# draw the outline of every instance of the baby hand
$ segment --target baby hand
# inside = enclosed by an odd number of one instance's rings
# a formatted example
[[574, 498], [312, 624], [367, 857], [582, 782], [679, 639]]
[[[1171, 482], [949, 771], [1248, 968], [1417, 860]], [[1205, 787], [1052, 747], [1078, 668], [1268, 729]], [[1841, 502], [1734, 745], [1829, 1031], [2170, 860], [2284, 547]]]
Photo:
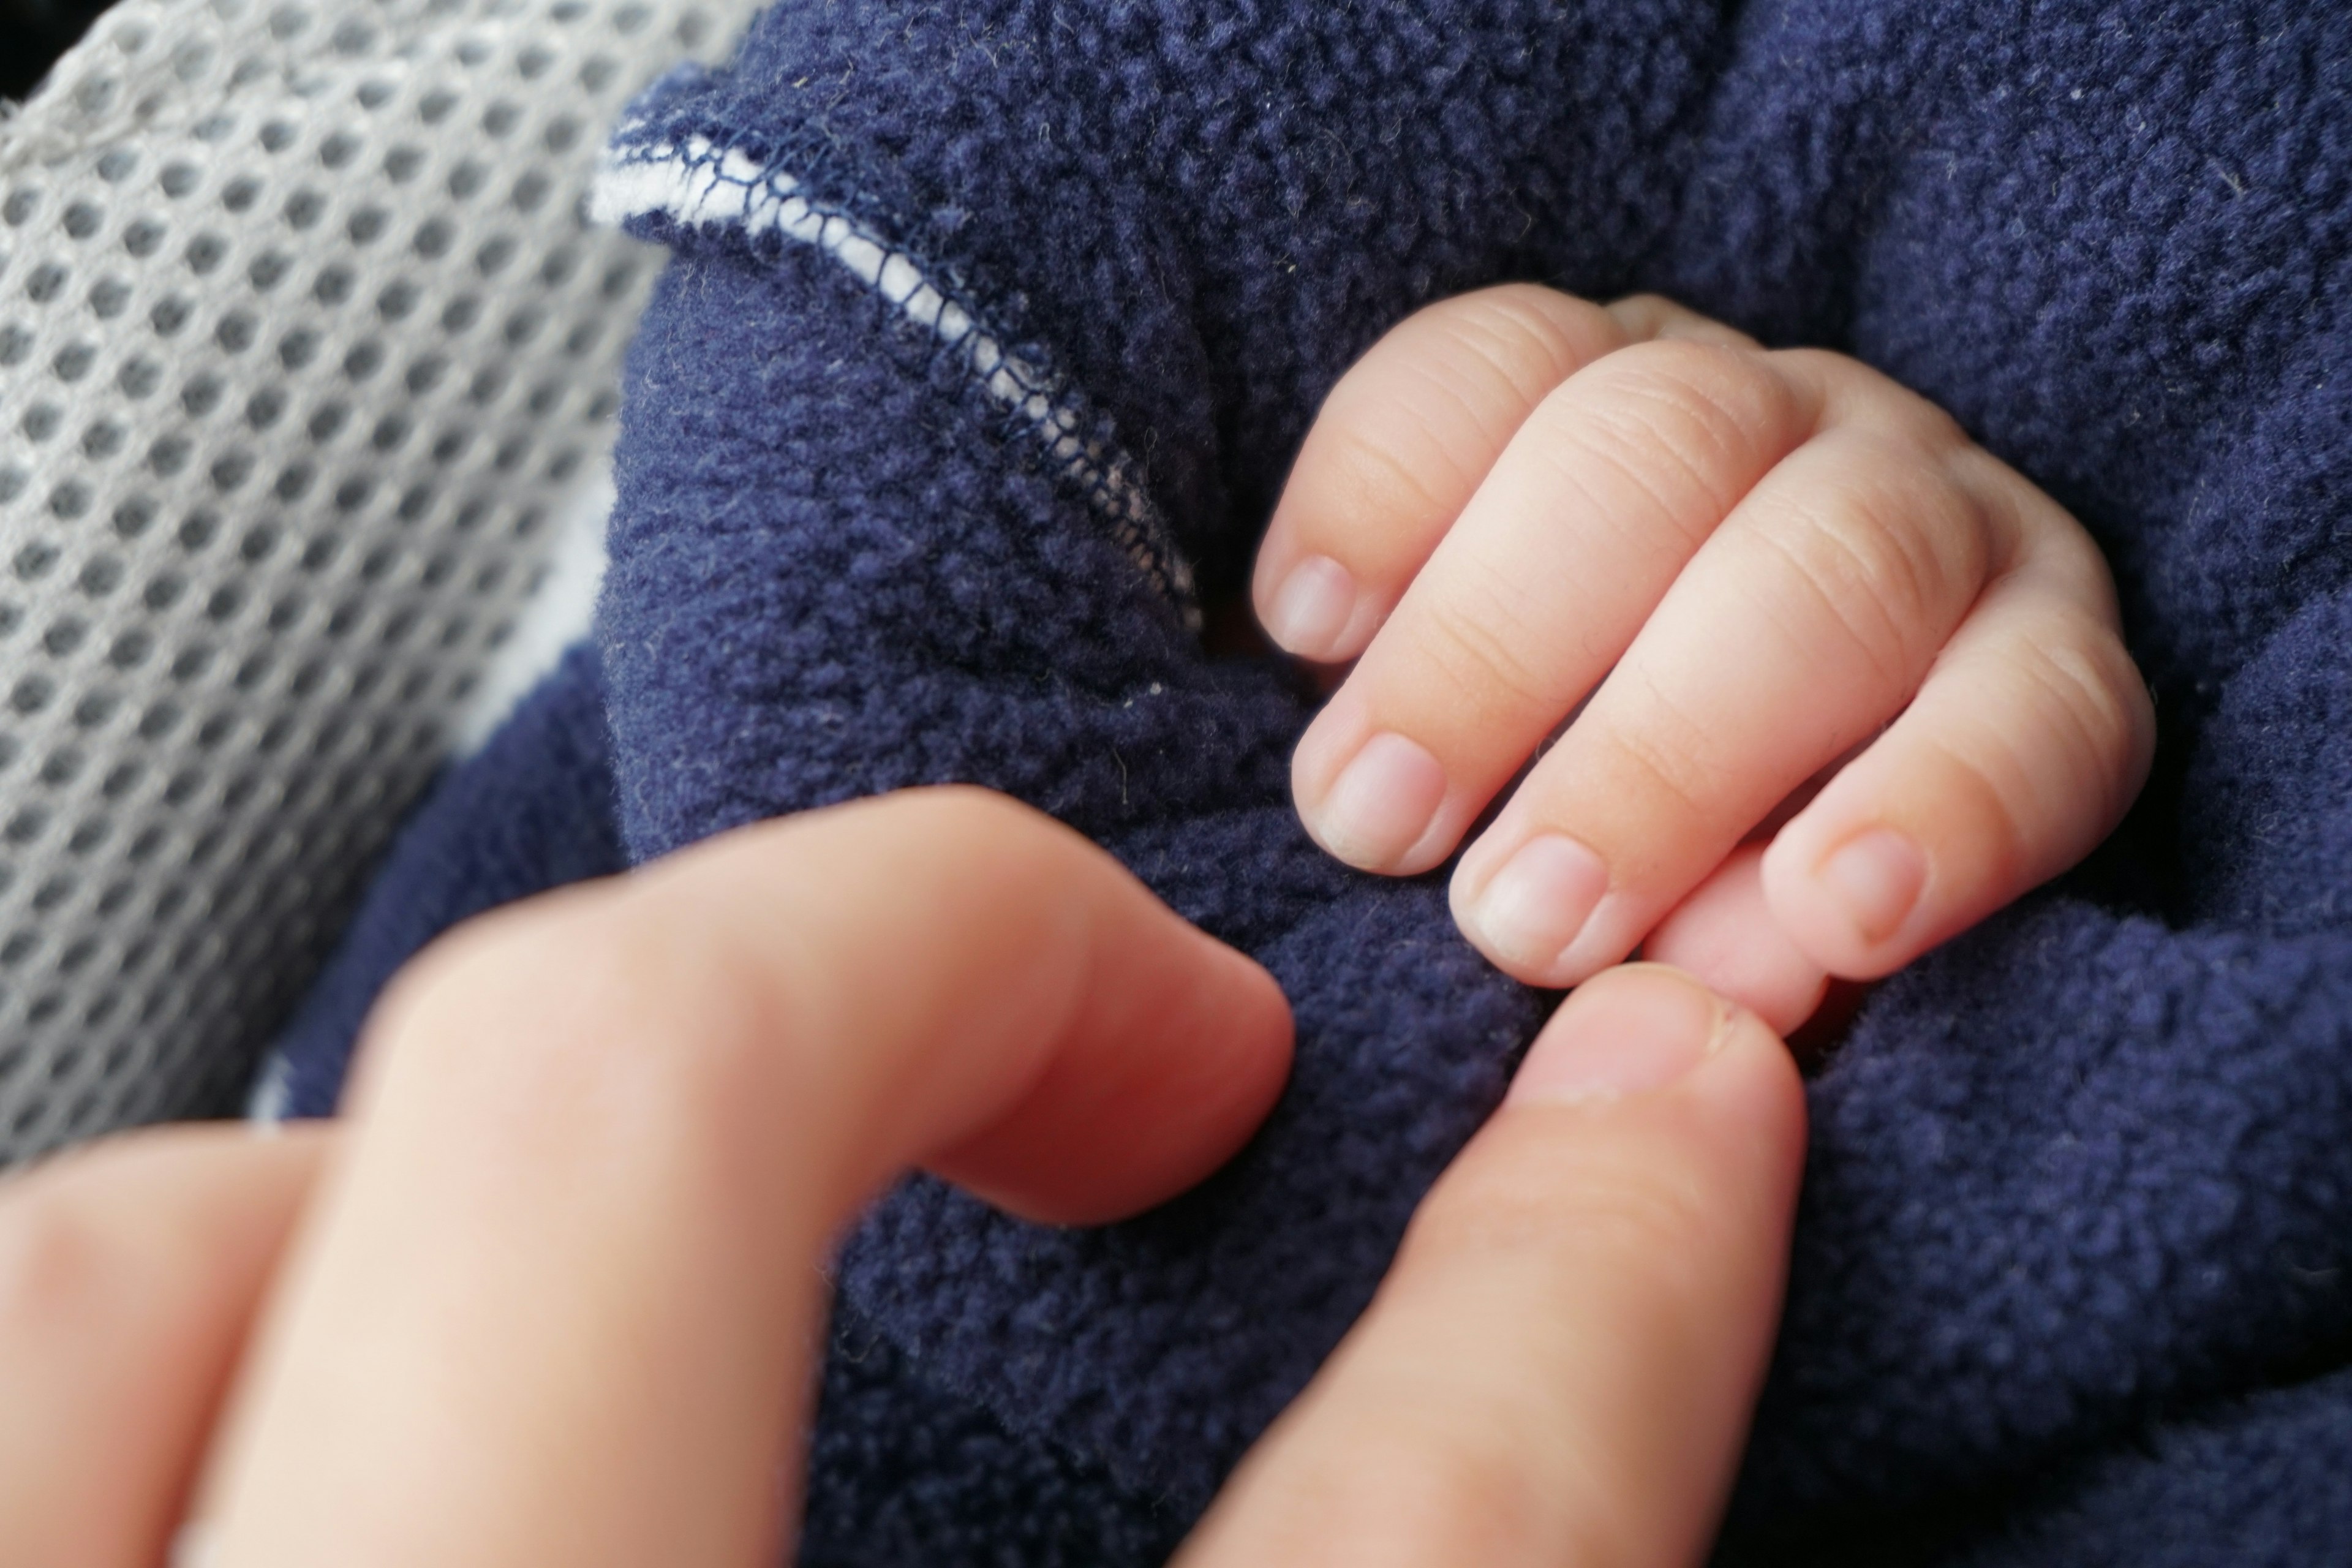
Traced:
[[1275, 641], [1305, 659], [1357, 663], [1296, 751], [1293, 791], [1307, 830], [1339, 859], [1375, 872], [1414, 874], [1442, 863], [1500, 793], [1509, 796], [1453, 874], [1452, 907], [1465, 936], [1507, 973], [1540, 986], [1573, 985], [1645, 943], [1788, 1028], [1811, 1012], [1828, 974], [1864, 980], [1886, 974], [2080, 859], [2117, 823], [2147, 775], [2155, 726], [2147, 689], [2120, 639], [2113, 582], [2094, 543], [2068, 514], [1927, 402], [1856, 361], [1819, 350], [1774, 351], [1655, 297], [1599, 307], [1533, 286], [1506, 286], [1430, 306], [1384, 337], [1333, 389], [1302, 449], [1257, 560], [1255, 603]]

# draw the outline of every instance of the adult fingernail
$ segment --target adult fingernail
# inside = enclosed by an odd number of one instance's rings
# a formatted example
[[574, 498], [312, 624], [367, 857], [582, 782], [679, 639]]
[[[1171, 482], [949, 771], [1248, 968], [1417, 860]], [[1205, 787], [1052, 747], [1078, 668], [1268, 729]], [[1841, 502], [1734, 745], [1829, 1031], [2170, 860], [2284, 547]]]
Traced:
[[1317, 837], [1339, 859], [1364, 868], [1380, 868], [1394, 863], [1422, 838], [1443, 801], [1446, 788], [1443, 768], [1427, 750], [1402, 735], [1384, 731], [1371, 736], [1335, 780], [1315, 816]]
[[1873, 828], [1850, 840], [1829, 857], [1819, 870], [1823, 884], [1843, 907], [1864, 942], [1874, 945], [1885, 940], [1905, 923], [1924, 889], [1927, 868], [1923, 853], [1910, 839], [1886, 828]]
[[1665, 1088], [1703, 1061], [1728, 1035], [1733, 1012], [1717, 995], [1679, 971], [1663, 965], [1634, 964], [1610, 971], [1570, 994], [1536, 1040], [1511, 1085], [1509, 1102], [1560, 1103], [1612, 1100]]
[[1277, 646], [1297, 656], [1312, 659], [1337, 659], [1354, 651], [1343, 647], [1340, 641], [1353, 617], [1358, 592], [1352, 575], [1336, 561], [1322, 555], [1309, 555], [1294, 565], [1275, 594], [1266, 616], [1266, 630]]
[[1490, 954], [1513, 965], [1538, 973], [1549, 970], [1581, 931], [1608, 888], [1608, 870], [1597, 853], [1579, 841], [1559, 834], [1545, 834], [1523, 843], [1491, 879], [1473, 907], [1471, 919]]

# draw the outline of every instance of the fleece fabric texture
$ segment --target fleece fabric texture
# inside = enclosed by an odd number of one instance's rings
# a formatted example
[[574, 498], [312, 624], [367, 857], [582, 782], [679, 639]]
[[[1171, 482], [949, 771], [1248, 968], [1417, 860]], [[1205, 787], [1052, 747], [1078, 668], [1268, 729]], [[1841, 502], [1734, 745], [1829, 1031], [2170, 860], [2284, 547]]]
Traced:
[[1416, 305], [1509, 278], [1598, 296], [1655, 289], [1775, 342], [1847, 351], [1931, 397], [2084, 520], [2109, 555], [2164, 731], [2157, 778], [2126, 828], [2089, 865], [1880, 985], [1811, 1089], [1813, 1135], [1783, 1333], [1726, 1530], [1726, 1561], [2297, 1563], [2352, 1537], [2352, 11], [2279, 1], [1903, 0], [1455, 0], [1363, 6], [1209, 0], [842, 0], [770, 12], [727, 70], [672, 76], [618, 139], [608, 191], [636, 230], [675, 247], [628, 368], [608, 578], [594, 645], [425, 807], [285, 1056], [299, 1110], [325, 1110], [355, 1012], [428, 924], [587, 868], [530, 848], [617, 840], [616, 867], [757, 818], [917, 783], [969, 780], [1019, 795], [1103, 842], [1186, 916], [1265, 962], [1297, 1011], [1297, 1076], [1262, 1136], [1205, 1187], [1132, 1223], [1082, 1232], [1027, 1226], [923, 1179], [881, 1203], [840, 1260], [844, 1325], [824, 1387], [804, 1556], [823, 1563], [1153, 1563], [1366, 1302], [1416, 1198], [1490, 1109], [1549, 1000], [1501, 979], [1457, 938], [1437, 881], [1367, 879], [1321, 858], [1292, 818], [1285, 762], [1313, 700], [1276, 666], [1205, 657], [1189, 611], [1234, 590], [1310, 416], [1344, 366]]

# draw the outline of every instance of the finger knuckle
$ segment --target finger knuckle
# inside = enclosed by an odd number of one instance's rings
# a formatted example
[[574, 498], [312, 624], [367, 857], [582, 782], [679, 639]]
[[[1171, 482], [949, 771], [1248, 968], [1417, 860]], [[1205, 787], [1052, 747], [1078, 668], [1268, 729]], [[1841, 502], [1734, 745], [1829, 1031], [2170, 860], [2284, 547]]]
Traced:
[[1862, 427], [1900, 440], [1923, 457], [1944, 458], [1974, 445], [1963, 427], [1940, 406], [1866, 363], [1847, 354], [1811, 346], [1770, 350], [1768, 358], [1793, 380], [1818, 390], [1822, 402], [1820, 413], [1823, 425]]
[[1585, 716], [1570, 732], [1570, 744], [1593, 747], [1619, 771], [1632, 774], [1624, 788], [1659, 815], [1690, 821], [1710, 816], [1726, 781], [1715, 727], [1692, 710], [1685, 697], [1659, 681], [1646, 665], [1628, 662], [1610, 678], [1621, 689], [1622, 699]]
[[1549, 289], [1524, 283], [1479, 291], [1433, 305], [1382, 342], [1337, 386], [1316, 422], [1285, 498], [1287, 514], [1307, 540], [1346, 559], [1369, 554], [1377, 569], [1386, 555], [1451, 521], [1530, 408], [1584, 363], [1615, 345], [1615, 326], [1594, 307]]
[[1636, 562], [1662, 554], [1671, 567], [1687, 561], [1715, 530], [1728, 509], [1728, 489], [1715, 472], [1715, 458], [1698, 447], [1676, 444], [1664, 427], [1672, 419], [1629, 405], [1617, 403], [1597, 417], [1585, 418], [1573, 412], [1555, 416], [1554, 423], [1572, 422], [1542, 448], [1552, 489], [1575, 504], [1561, 509], [1563, 518], [1606, 538], [1610, 554]]
[[1607, 306], [1608, 312], [1622, 323], [1627, 331], [1638, 339], [1655, 337], [1671, 322], [1686, 313], [1670, 299], [1654, 292], [1643, 292], [1618, 298]]
[[1515, 608], [1516, 591], [1497, 579], [1433, 600], [1417, 619], [1416, 648], [1452, 704], [1463, 705], [1481, 721], [1508, 722], [1557, 708], [1565, 700], [1549, 653], [1552, 638]]
[[[1367, 531], [1448, 520], [1477, 478], [1464, 469], [1457, 442], [1429, 439], [1424, 417], [1400, 419], [1386, 409], [1346, 411], [1320, 446], [1311, 472], [1321, 504], [1307, 520], [1311, 542], [1342, 554], [1364, 549]], [[1453, 402], [1454, 391], [1442, 385], [1426, 388], [1435, 397]], [[1428, 404], [1415, 397], [1424, 413]]]
[[1645, 290], [1619, 297], [1611, 307], [1664, 313], [1691, 314], [1687, 310], [1667, 296], [1654, 291]]
[[[2031, 495], [2045, 522], [2033, 542], [2034, 569], [2043, 574], [2058, 592], [2093, 618], [2112, 637], [2119, 626], [2119, 610], [2112, 569], [2096, 542], [2074, 518], [2037, 491]], [[2027, 483], [2020, 477], [2014, 482], [2021, 486]]]
[[79, 1321], [110, 1299], [108, 1248], [97, 1223], [57, 1170], [19, 1178], [19, 1186], [0, 1204], [0, 1336], [38, 1335]]
[[1628, 386], [1651, 388], [1659, 395], [1679, 397], [1713, 417], [1742, 417], [1742, 423], [1753, 423], [1757, 413], [1776, 414], [1785, 407], [1789, 388], [1767, 356], [1730, 344], [1684, 339], [1664, 339], [1632, 344], [1612, 357], [1612, 367], [1627, 378]]
[[2154, 738], [2153, 703], [2139, 672], [2118, 639], [2095, 620], [2077, 615], [2057, 627], [2029, 654], [2024, 673], [2041, 696], [2053, 741], [2073, 763], [2086, 797], [2103, 800], [2105, 817], [2119, 816], [2140, 781]]
[[1507, 381], [1528, 406], [1584, 364], [1623, 342], [1622, 331], [1609, 313], [1583, 300], [1541, 286], [1518, 283], [1479, 291], [1458, 300], [1444, 323], [1454, 342], [1495, 376]]
[[1611, 374], [1591, 400], [1601, 431], [1613, 434], [1637, 468], [1676, 461], [1705, 486], [1719, 517], [1737, 501], [1746, 484], [1787, 441], [1801, 415], [1790, 387], [1762, 355], [1741, 347], [1684, 338], [1664, 338], [1630, 345], [1602, 363]]
[[1618, 321], [1626, 334], [1636, 341], [1664, 337], [1680, 338], [1756, 353], [1760, 347], [1752, 338], [1726, 324], [1659, 294], [1643, 293], [1622, 298], [1607, 305], [1608, 313]]
[[1759, 530], [1766, 543], [1783, 559], [1793, 588], [1807, 598], [1889, 700], [1907, 696], [1950, 630], [1979, 591], [1987, 570], [1987, 537], [1983, 514], [1966, 490], [1891, 459], [1844, 464], [1837, 484], [1769, 518]]
[[936, 835], [942, 842], [1011, 842], [1026, 845], [1038, 840], [1045, 821], [1035, 809], [1003, 793], [967, 784], [953, 784], [910, 790], [880, 802], [868, 803], [868, 809], [887, 809], [920, 818], [920, 827]]
[[1833, 389], [1845, 390], [1867, 369], [1850, 356], [1824, 349], [1799, 346], [1769, 350], [1769, 360], [1791, 374]]
[[667, 1127], [721, 1127], [751, 1100], [775, 1103], [761, 1047], [778, 1031], [775, 975], [753, 973], [737, 943], [702, 940], [699, 922], [672, 920], [639, 900], [614, 900], [601, 907], [462, 933], [389, 1012], [380, 1047], [395, 1065], [459, 1100], [457, 1110], [481, 1136], [527, 1147], [593, 1145]]
[[1937, 405], [1890, 381], [1885, 384], [1895, 395], [1891, 406], [1895, 435], [1931, 461], [1947, 460], [1959, 454], [1976, 449], [1974, 441], [1955, 416]]

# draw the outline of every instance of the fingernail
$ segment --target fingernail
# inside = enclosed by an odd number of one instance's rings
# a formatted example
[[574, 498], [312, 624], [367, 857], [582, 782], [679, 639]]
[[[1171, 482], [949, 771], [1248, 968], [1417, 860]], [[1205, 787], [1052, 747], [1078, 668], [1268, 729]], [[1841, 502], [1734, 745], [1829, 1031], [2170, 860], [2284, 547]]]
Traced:
[[1573, 838], [1547, 833], [1519, 846], [1492, 878], [1475, 903], [1471, 916], [1490, 953], [1516, 965], [1538, 972], [1549, 969], [1580, 933], [1608, 888], [1608, 870], [1596, 852]]
[[1383, 731], [1371, 736], [1335, 780], [1316, 816], [1318, 837], [1327, 848], [1344, 862], [1370, 869], [1393, 863], [1423, 837], [1444, 798], [1446, 782], [1441, 766], [1427, 750], [1402, 735]]
[[1560, 1103], [1612, 1100], [1664, 1089], [1692, 1069], [1728, 1037], [1732, 1011], [1716, 994], [1680, 972], [1663, 965], [1635, 964], [1611, 971], [1570, 994], [1538, 1037], [1514, 1079], [1507, 1099], [1509, 1102]]
[[1819, 873], [1824, 885], [1842, 904], [1865, 942], [1874, 944], [1884, 941], [1901, 927], [1918, 900], [1927, 878], [1927, 863], [1919, 848], [1906, 837], [1883, 827], [1862, 833], [1835, 851], [1822, 866]]
[[1334, 659], [1350, 652], [1339, 645], [1354, 614], [1358, 590], [1351, 574], [1336, 561], [1322, 555], [1309, 555], [1294, 565], [1275, 594], [1267, 614], [1267, 631], [1278, 646], [1296, 656], [1314, 659]]

